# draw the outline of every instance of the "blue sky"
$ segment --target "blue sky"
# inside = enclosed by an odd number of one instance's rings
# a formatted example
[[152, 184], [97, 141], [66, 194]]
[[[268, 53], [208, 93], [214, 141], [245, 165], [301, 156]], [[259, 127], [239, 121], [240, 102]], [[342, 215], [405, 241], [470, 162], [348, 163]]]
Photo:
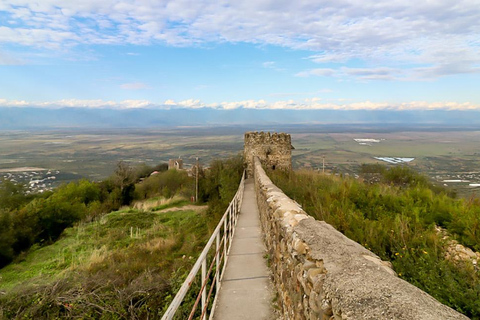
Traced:
[[5, 0], [0, 2], [0, 106], [35, 107], [141, 108], [210, 107], [214, 108], [363, 109], [480, 109], [480, 4], [479, 0], [433, 1], [390, 0], [264, 1], [239, 1], [81, 0]]

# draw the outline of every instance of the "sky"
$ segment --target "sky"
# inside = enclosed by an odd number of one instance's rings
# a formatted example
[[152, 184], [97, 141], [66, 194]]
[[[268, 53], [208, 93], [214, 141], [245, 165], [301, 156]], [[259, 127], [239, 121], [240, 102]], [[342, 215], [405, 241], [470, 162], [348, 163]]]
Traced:
[[208, 107], [221, 109], [246, 108], [271, 109], [420, 109], [480, 109], [480, 0], [295, 0], [204, 1], [200, 0], [0, 0], [0, 107], [42, 107], [47, 108], [70, 107], [101, 108], [193, 108]]

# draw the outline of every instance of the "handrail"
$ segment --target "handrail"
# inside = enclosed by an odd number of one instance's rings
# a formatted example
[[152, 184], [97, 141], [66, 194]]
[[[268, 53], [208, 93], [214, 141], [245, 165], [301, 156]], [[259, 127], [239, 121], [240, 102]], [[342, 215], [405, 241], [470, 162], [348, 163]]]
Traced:
[[[240, 210], [243, 197], [245, 174], [244, 172], [238, 189], [235, 195], [204, 248], [202, 252], [176, 295], [170, 304], [167, 310], [161, 319], [164, 320], [171, 320], [180, 306], [193, 283], [201, 267], [201, 288], [197, 296], [195, 304], [190, 313], [191, 320], [201, 299], [201, 315], [200, 319], [203, 320], [207, 318], [209, 300], [213, 291], [213, 287], [215, 287], [215, 298], [213, 304], [215, 306], [218, 292], [220, 288], [220, 282], [223, 276], [237, 221]], [[207, 260], [214, 241], [216, 242], [215, 251], [207, 274]], [[209, 284], [210, 275], [215, 264], [215, 274], [208, 290], [208, 298], [207, 295], [207, 288]], [[213, 317], [214, 310], [212, 308], [209, 319]]]

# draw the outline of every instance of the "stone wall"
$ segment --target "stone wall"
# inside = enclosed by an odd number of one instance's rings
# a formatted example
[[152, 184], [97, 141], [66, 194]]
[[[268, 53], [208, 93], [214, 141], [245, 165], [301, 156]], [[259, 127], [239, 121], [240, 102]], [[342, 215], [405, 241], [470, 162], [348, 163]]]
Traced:
[[306, 214], [297, 203], [287, 197], [280, 189], [276, 187], [266, 175], [258, 158], [255, 158], [253, 165], [256, 193], [266, 244], [281, 311], [285, 319], [410, 319], [468, 319], [467, 317], [442, 304], [426, 293], [396, 276], [389, 263], [383, 261], [377, 256], [357, 243], [349, 239], [325, 222], [316, 220]]
[[291, 144], [291, 137], [289, 134], [281, 133], [259, 132], [246, 132], [244, 138], [244, 157], [246, 164], [248, 177], [253, 177], [253, 159], [256, 155], [263, 164], [271, 169], [276, 169], [291, 170], [292, 166], [291, 151], [293, 148]]

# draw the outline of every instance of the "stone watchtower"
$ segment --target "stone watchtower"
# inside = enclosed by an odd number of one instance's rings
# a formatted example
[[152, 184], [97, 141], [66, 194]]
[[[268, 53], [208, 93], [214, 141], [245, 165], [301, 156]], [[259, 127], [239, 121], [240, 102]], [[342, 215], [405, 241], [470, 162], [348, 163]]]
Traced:
[[169, 159], [168, 168], [170, 170], [174, 169], [179, 170], [183, 170], [183, 160], [179, 158], [180, 159]]
[[291, 154], [291, 150], [294, 149], [291, 143], [291, 135], [284, 133], [256, 132], [246, 132], [244, 139], [244, 160], [246, 164], [248, 177], [253, 177], [253, 157], [258, 156], [262, 164], [268, 168], [273, 169], [291, 170], [292, 166]]

